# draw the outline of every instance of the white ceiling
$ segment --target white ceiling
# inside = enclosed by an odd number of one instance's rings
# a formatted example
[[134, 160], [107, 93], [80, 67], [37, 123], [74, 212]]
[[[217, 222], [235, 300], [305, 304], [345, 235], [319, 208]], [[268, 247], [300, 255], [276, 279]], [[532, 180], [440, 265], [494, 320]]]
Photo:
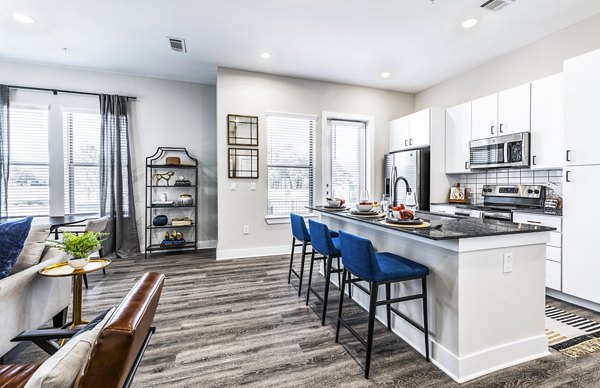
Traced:
[[[0, 58], [203, 83], [215, 83], [218, 66], [410, 92], [416, 92], [541, 38], [600, 12], [600, 0], [517, 0], [497, 13], [480, 9], [481, 0], [413, 0], [86, 0], [1, 0], [0, 5]], [[166, 36], [182, 37], [187, 40], [188, 54], [183, 54], [170, 51]], [[16, 12], [32, 16], [36, 22], [29, 25], [19, 23], [11, 15]], [[471, 30], [461, 29], [460, 23], [471, 16], [481, 21]], [[271, 60], [261, 59], [260, 54], [266, 50], [272, 54]], [[379, 74], [385, 71], [393, 73], [389, 79], [380, 79]]]

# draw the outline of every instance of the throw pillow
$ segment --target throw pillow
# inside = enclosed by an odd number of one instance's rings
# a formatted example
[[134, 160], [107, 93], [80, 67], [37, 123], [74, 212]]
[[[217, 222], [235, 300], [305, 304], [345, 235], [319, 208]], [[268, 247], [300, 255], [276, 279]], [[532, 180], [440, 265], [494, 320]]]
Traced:
[[50, 224], [42, 224], [38, 225], [32, 225], [22, 250], [16, 261], [16, 262], [10, 273], [10, 275], [20, 272], [39, 263], [49, 235], [50, 228]]
[[0, 225], [0, 279], [7, 277], [14, 265], [23, 247], [24, 243], [27, 238], [31, 225], [32, 217], [28, 217], [21, 220], [2, 223]]
[[42, 364], [31, 377], [25, 386], [26, 388], [57, 387], [71, 387], [75, 382], [77, 377], [84, 365], [87, 359], [90, 350], [94, 344], [100, 332], [108, 322], [114, 313], [115, 307], [107, 313], [102, 321], [91, 330], [79, 334], [71, 339], [59, 350]]

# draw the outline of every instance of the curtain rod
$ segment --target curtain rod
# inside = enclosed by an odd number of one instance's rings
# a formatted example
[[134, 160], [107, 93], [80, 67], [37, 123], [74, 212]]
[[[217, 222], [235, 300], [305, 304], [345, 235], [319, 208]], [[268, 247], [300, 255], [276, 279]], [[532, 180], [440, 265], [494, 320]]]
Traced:
[[[15, 89], [34, 90], [52, 92], [55, 96], [59, 93], [76, 94], [83, 95], [100, 96], [100, 94], [98, 93], [85, 92], [68, 90], [57, 89], [47, 88], [33, 87], [23, 86], [9, 85], [5, 85], [11, 88]], [[137, 100], [137, 97], [127, 96], [123, 96], [128, 100]]]

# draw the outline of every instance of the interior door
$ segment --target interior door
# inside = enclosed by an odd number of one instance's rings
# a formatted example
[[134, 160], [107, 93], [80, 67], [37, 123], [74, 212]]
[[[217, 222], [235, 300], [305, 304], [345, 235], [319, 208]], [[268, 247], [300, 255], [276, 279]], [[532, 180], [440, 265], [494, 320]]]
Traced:
[[471, 101], [446, 109], [446, 154], [445, 167], [446, 173], [464, 173], [470, 171], [469, 161], [470, 157], [469, 148], [469, 142], [471, 138]]
[[563, 221], [563, 292], [578, 297], [595, 302], [600, 304], [600, 251], [598, 247], [599, 232], [597, 227], [594, 227], [595, 220], [600, 216], [600, 212], [595, 204], [595, 197], [600, 191], [600, 165], [574, 166], [565, 168], [563, 191], [564, 198]]
[[497, 122], [498, 116], [497, 117], [498, 109], [498, 97], [497, 93], [492, 95], [477, 99], [472, 101], [472, 140], [482, 139], [497, 136], [498, 134]]
[[498, 93], [498, 134], [503, 135], [530, 131], [531, 86], [532, 84], [528, 83]]

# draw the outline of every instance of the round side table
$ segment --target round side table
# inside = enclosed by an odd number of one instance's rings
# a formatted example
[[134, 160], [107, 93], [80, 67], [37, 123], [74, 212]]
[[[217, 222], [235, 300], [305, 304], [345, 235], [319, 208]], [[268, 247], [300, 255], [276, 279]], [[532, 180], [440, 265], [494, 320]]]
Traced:
[[89, 322], [81, 319], [82, 301], [82, 293], [83, 275], [103, 269], [110, 265], [111, 261], [112, 260], [99, 258], [100, 259], [90, 259], [88, 264], [84, 267], [79, 269], [75, 269], [69, 266], [67, 262], [57, 263], [46, 267], [40, 270], [39, 274], [49, 277], [64, 277], [71, 276], [73, 279], [73, 300], [72, 321], [69, 325], [69, 328], [74, 328]]

